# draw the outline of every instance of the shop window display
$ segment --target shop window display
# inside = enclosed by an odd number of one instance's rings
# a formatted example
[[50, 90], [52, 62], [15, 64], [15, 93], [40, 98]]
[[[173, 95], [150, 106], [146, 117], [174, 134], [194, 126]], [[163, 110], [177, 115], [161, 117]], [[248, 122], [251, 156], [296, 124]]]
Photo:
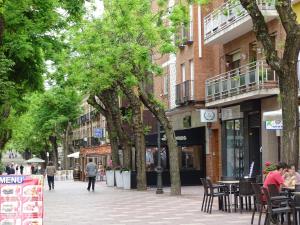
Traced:
[[[157, 166], [157, 152], [158, 154], [157, 148], [147, 148], [146, 151], [146, 165], [147, 171], [154, 171]], [[167, 166], [167, 155], [166, 150], [165, 148], [161, 148], [161, 164], [164, 170]]]

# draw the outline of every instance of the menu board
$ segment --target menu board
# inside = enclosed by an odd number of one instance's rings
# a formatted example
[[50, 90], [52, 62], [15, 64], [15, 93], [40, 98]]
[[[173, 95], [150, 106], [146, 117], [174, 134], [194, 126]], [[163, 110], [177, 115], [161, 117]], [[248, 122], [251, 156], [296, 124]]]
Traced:
[[43, 225], [43, 215], [44, 211], [43, 198], [43, 176], [39, 175], [25, 176], [10, 175], [6, 176], [0, 176], [0, 225]]

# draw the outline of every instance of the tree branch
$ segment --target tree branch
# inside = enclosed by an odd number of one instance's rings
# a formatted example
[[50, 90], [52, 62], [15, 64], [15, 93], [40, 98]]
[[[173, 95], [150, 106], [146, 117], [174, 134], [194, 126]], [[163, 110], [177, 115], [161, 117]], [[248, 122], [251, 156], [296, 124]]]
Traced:
[[280, 18], [282, 24], [285, 30], [287, 35], [290, 35], [296, 33], [298, 29], [297, 17], [291, 6], [291, 4], [289, 1], [285, 0], [277, 0], [276, 4], [275, 6]]
[[253, 29], [255, 33], [257, 38], [262, 44], [266, 53], [266, 58], [267, 62], [271, 67], [272, 69], [276, 71], [280, 71], [281, 69], [281, 61], [277, 54], [275, 47], [272, 42], [267, 25], [263, 16], [256, 2], [256, 0], [240, 0], [240, 1], [242, 5], [247, 11], [251, 17], [253, 22]]

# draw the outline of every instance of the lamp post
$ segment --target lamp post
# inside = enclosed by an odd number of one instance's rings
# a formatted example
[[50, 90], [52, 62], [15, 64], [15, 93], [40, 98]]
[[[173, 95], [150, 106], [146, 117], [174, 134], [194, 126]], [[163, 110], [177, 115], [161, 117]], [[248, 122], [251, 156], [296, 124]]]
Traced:
[[161, 145], [160, 128], [160, 123], [158, 120], [157, 125], [157, 149], [158, 157], [157, 155], [158, 162], [157, 169], [156, 167], [157, 175], [157, 187], [156, 194], [163, 194], [162, 179], [162, 171], [163, 169], [161, 165]]

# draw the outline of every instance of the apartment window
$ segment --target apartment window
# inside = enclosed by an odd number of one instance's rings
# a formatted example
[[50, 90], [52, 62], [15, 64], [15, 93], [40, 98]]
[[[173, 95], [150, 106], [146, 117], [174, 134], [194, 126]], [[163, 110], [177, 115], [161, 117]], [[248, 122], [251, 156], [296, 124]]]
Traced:
[[186, 72], [185, 63], [184, 63], [182, 64], [181, 65], [181, 69], [182, 81], [183, 83], [186, 79]]
[[194, 64], [193, 60], [191, 60], [189, 61], [190, 67], [190, 73], [191, 87], [191, 97], [195, 96], [194, 95]]
[[169, 76], [167, 73], [163, 78], [163, 94], [166, 95], [168, 94], [169, 86]]

